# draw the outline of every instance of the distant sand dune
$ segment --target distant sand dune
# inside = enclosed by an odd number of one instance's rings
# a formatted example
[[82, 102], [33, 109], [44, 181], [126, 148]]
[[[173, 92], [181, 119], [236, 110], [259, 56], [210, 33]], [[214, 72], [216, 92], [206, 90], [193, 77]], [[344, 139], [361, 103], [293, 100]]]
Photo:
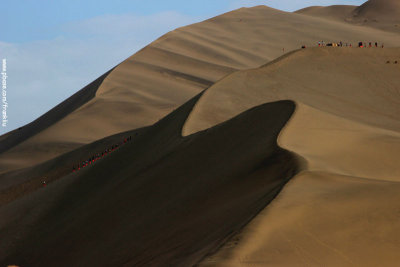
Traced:
[[375, 19], [377, 23], [378, 22], [387, 21], [400, 22], [400, 16], [399, 18], [400, 8], [400, 2], [395, 0], [369, 0], [362, 5], [356, 8], [353, 12], [354, 16], [358, 18], [373, 20]]
[[400, 33], [400, 2], [396, 0], [369, 0], [359, 7], [355, 6], [332, 6], [324, 7], [318, 6], [305, 8], [295, 12], [298, 13], [313, 16], [325, 19], [336, 20], [352, 24], [366, 26], [392, 32]]

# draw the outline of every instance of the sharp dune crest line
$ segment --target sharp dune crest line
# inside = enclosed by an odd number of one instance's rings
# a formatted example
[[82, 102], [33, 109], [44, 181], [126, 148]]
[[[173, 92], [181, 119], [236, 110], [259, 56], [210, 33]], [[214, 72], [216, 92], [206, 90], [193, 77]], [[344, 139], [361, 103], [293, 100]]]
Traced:
[[400, 132], [391, 131], [358, 123], [329, 114], [303, 104], [298, 103], [295, 115], [292, 118], [281, 133], [278, 139], [278, 143], [281, 147], [295, 152], [303, 157], [308, 163], [307, 170], [312, 171], [334, 173], [339, 175], [387, 181], [400, 182]]
[[239, 71], [229, 75], [206, 91], [195, 107], [184, 127], [182, 134], [186, 135], [212, 127], [221, 122], [233, 117], [251, 107], [265, 103], [280, 100], [290, 99], [346, 119], [398, 132], [400, 131], [400, 122], [397, 116], [400, 112], [399, 97], [400, 93], [399, 82], [400, 64], [392, 64], [400, 57], [400, 48], [379, 49], [337, 48], [313, 48], [298, 51], [259, 68], [249, 70]]

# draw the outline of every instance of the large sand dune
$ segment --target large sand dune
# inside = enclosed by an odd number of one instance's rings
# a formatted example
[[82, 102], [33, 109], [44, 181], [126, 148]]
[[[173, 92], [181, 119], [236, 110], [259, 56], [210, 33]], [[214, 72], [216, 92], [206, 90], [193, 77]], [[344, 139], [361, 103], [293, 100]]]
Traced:
[[[233, 11], [200, 23], [172, 31], [138, 52], [34, 122], [0, 138], [0, 265], [41, 266], [190, 266], [196, 264], [203, 266], [395, 266], [399, 262], [400, 230], [398, 226], [400, 191], [400, 36], [393, 28], [393, 20], [358, 23], [356, 17], [383, 14], [378, 7], [388, 2], [395, 11], [397, 3], [389, 0], [371, 1], [360, 7], [338, 6], [323, 8], [313, 7], [293, 14], [261, 6]], [[134, 139], [83, 170], [72, 172], [72, 166], [122, 140], [130, 135]], [[354, 43], [360, 41], [385, 43], [385, 48], [330, 47], [298, 49], [301, 45], [314, 46], [318, 40]], [[354, 21], [342, 15], [351, 11]], [[49, 183], [45, 188], [41, 184], [43, 178]]]
[[[257, 67], [303, 45], [315, 46], [318, 40], [331, 41], [341, 41], [355, 44], [360, 40], [378, 41], [388, 46], [396, 46], [400, 41], [400, 35], [367, 27], [363, 27], [342, 21], [328, 20], [303, 14], [285, 12], [263, 6], [251, 8], [242, 8], [202, 22], [175, 30], [163, 36], [114, 68], [96, 88], [94, 98], [83, 97], [87, 103], [77, 109], [70, 109], [68, 113], [62, 113], [58, 110], [51, 110], [45, 117], [56, 117], [56, 120], [38, 120], [33, 123], [34, 127], [26, 126], [12, 133], [1, 142], [2, 151], [9, 150], [0, 154], [0, 173], [41, 162], [103, 137], [120, 132], [152, 124], [201, 91], [235, 70]], [[71, 98], [65, 101], [75, 103], [75, 99]]]
[[239, 112], [260, 104], [281, 99], [291, 99], [297, 102], [296, 112], [279, 137], [279, 145], [294, 152], [304, 160], [304, 170], [287, 185], [282, 194], [236, 237], [215, 255], [203, 262], [203, 266], [290, 266], [294, 265], [303, 266], [392, 266], [399, 261], [398, 254], [400, 229], [392, 216], [397, 216], [399, 197], [397, 184], [400, 180], [400, 81], [400, 66], [393, 63], [400, 58], [400, 49], [328, 48], [314, 48], [296, 52], [261, 68], [234, 73], [211, 87], [197, 103], [184, 128], [184, 133], [189, 134], [205, 129], [235, 116]]
[[[162, 265], [189, 266], [203, 259], [201, 266], [288, 266], [292, 265], [363, 266], [390, 265], [398, 261], [399, 231], [395, 217], [398, 212], [399, 152], [400, 139], [399, 120], [395, 115], [399, 96], [397, 64], [386, 64], [388, 58], [400, 58], [400, 49], [316, 48], [296, 51], [260, 68], [238, 72], [228, 76], [153, 126], [112, 136], [76, 150], [48, 162], [23, 170], [14, 177], [2, 176], [13, 184], [15, 177], [32, 177], [4, 189], [0, 208], [2, 244], [0, 263], [39, 266], [46, 264], [64, 266], [79, 265]], [[91, 151], [99, 150], [127, 135], [134, 136], [133, 142], [91, 167], [77, 173], [68, 174], [68, 167]], [[284, 188], [281, 194], [237, 235], [241, 228], [273, 199], [283, 185], [299, 170], [303, 170]], [[363, 68], [370, 69], [375, 77], [387, 78], [378, 89], [363, 74]], [[295, 105], [289, 101], [273, 102], [285, 98], [297, 101], [296, 111], [281, 133], [281, 129], [292, 114]], [[45, 188], [39, 188], [40, 177], [48, 176], [52, 182]], [[230, 241], [210, 257], [204, 257], [217, 249], [230, 237]], [[275, 146], [277, 138], [280, 146], [294, 152], [290, 153]], [[345, 72], [349, 86], [341, 83]], [[330, 75], [322, 75], [328, 68]], [[306, 79], [315, 72], [314, 79]]]

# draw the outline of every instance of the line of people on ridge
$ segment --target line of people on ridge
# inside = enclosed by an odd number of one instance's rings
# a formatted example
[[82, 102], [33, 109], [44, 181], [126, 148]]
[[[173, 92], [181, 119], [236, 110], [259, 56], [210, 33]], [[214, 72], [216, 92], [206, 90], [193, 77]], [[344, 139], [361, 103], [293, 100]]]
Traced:
[[115, 144], [101, 152], [94, 154], [86, 160], [79, 162], [77, 166], [74, 165], [73, 168], [73, 172], [77, 171], [93, 163], [103, 157], [108, 155], [115, 150], [119, 148], [123, 145], [132, 140], [132, 138], [133, 137], [129, 136], [119, 143]]
[[[341, 41], [336, 43], [334, 42], [326, 43], [323, 41], [318, 41], [318, 47], [332, 46], [333, 47], [353, 47], [352, 43], [344, 43]], [[384, 48], [384, 44], [383, 43], [379, 45], [378, 42], [372, 43], [374, 42], [368, 42], [368, 44], [365, 42], [361, 42], [361, 40], [358, 44], [358, 47], [362, 48], [369, 47], [369, 48], [376, 47], [380, 47]]]
[[342, 41], [335, 43], [337, 42], [332, 42], [326, 43], [322, 40], [323, 41], [318, 41], [318, 47], [332, 46], [335, 47], [344, 47], [342, 46], [348, 47], [352, 47], [352, 44], [350, 43], [343, 43]]
[[[375, 48], [379, 47], [378, 41], [377, 43], [376, 41], [374, 44], [371, 42], [368, 43], [368, 45], [367, 47], [367, 43], [363, 42], [359, 42], [358, 45], [358, 47], [362, 48], [369, 47], [367, 48], [377, 47]], [[380, 46], [382, 48], [384, 48], [384, 45], [383, 42]]]

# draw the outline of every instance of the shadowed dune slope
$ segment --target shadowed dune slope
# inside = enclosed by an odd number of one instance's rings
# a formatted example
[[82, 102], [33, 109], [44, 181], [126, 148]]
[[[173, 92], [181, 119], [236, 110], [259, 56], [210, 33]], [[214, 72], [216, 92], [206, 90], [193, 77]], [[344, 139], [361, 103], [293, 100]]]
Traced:
[[[15, 264], [22, 266], [152, 266], [156, 265], [189, 266], [196, 263], [211, 251], [215, 250], [230, 236], [242, 227], [273, 199], [283, 186], [299, 169], [293, 154], [277, 147], [276, 138], [294, 110], [294, 102], [282, 101], [259, 106], [213, 128], [187, 137], [181, 137], [182, 127], [198, 96], [153, 126], [139, 130], [137, 136], [132, 131], [121, 135], [133, 134], [133, 140], [116, 151], [87, 168], [54, 181], [47, 186], [0, 207], [0, 235], [2, 239], [0, 246], [0, 265]], [[34, 167], [36, 174], [46, 174], [51, 169], [63, 168], [63, 162], [72, 161], [84, 152], [76, 151], [62, 156], [60, 163], [54, 162]], [[105, 144], [99, 143], [89, 145], [98, 148]], [[108, 139], [118, 139], [119, 135]]]
[[107, 148], [108, 149], [113, 145], [121, 143], [126, 138], [130, 136], [136, 137], [146, 131], [147, 128], [141, 128], [135, 130], [121, 133], [111, 136], [102, 139], [87, 145], [84, 145], [74, 150], [61, 155], [50, 160], [34, 166], [21, 169], [0, 174], [0, 206], [13, 201], [42, 187], [41, 181], [45, 180], [48, 184], [70, 173], [73, 169], [73, 167], [77, 168], [79, 164], [93, 156], [93, 154], [104, 152]]
[[97, 91], [95, 98], [39, 133], [33, 132], [28, 136], [33, 136], [17, 146], [13, 143], [6, 145], [12, 149], [0, 155], [0, 172], [33, 165], [71, 150], [76, 147], [113, 134], [152, 124], [189, 99], [225, 76], [238, 69], [244, 69], [257, 67], [303, 45], [314, 46], [318, 40], [333, 41], [356, 42], [372, 38], [389, 46], [393, 46], [400, 43], [400, 35], [366, 27], [294, 13], [285, 12], [263, 6], [251, 8], [242, 8], [202, 22], [177, 29], [163, 36], [117, 66], [106, 77]]

